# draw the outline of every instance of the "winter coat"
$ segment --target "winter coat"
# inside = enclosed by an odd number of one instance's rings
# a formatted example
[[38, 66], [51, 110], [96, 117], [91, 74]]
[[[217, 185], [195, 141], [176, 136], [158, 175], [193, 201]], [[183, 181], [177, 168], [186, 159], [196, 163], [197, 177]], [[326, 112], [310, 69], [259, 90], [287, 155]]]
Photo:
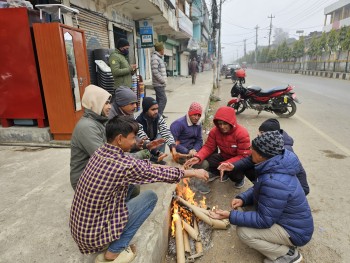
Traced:
[[151, 58], [151, 62], [152, 80], [152, 85], [156, 87], [164, 87], [166, 86], [167, 78], [166, 71], [166, 67], [161, 55], [156, 51], [154, 51]]
[[[233, 169], [240, 171], [246, 171], [250, 169], [254, 169], [254, 164], [251, 156], [249, 156], [238, 161], [234, 163], [235, 168]], [[297, 169], [296, 174], [297, 177], [304, 191], [305, 195], [308, 195], [310, 191], [306, 176], [306, 172], [303, 167], [301, 163], [299, 169]], [[280, 132], [282, 134], [284, 142], [284, 148], [292, 152], [294, 152], [292, 147], [294, 142], [293, 138], [288, 135], [285, 131], [281, 129]]]
[[109, 63], [112, 73], [114, 80], [114, 88], [116, 89], [120, 86], [126, 86], [131, 88], [132, 86], [132, 74], [133, 70], [128, 61], [126, 57], [117, 49], [113, 52], [112, 52], [109, 58]]
[[296, 155], [292, 152], [285, 150], [283, 154], [275, 156], [263, 162], [256, 165], [255, 168], [257, 175], [257, 179], [253, 187], [236, 197], [243, 200], [243, 206], [251, 205], [255, 205], [255, 211], [245, 211], [231, 210], [229, 219], [232, 224], [239, 226], [261, 229], [270, 228], [273, 224], [277, 224], [284, 228], [289, 234], [291, 242], [296, 246], [302, 246], [310, 241], [314, 230], [313, 220], [310, 207], [306, 198], [303, 190], [296, 176], [297, 169], [301, 165]]
[[71, 184], [75, 191], [79, 178], [88, 162], [89, 158], [94, 152], [96, 150], [106, 142], [105, 128], [105, 124], [109, 119], [105, 116], [101, 115], [103, 107], [111, 95], [106, 91], [93, 85], [89, 85], [85, 90], [82, 100], [82, 102], [84, 109], [84, 113], [74, 128], [71, 140], [70, 178]]
[[203, 144], [202, 133], [202, 128], [201, 124], [197, 124], [193, 125], [190, 121], [188, 115], [186, 115], [176, 120], [171, 124], [170, 129], [176, 142], [177, 141], [180, 143], [176, 147], [177, 152], [185, 154], [188, 154], [190, 150], [194, 149], [198, 152], [201, 148]]
[[[250, 147], [250, 138], [248, 132], [244, 126], [237, 124], [235, 112], [234, 108], [228, 107], [220, 107], [217, 111], [214, 117], [214, 121], [215, 127], [210, 130], [207, 140], [199, 152], [194, 156], [199, 158], [202, 162], [204, 160], [212, 154], [218, 149], [220, 150], [220, 154], [226, 162], [233, 163], [251, 154]], [[224, 121], [230, 124], [232, 127], [231, 131], [225, 134], [220, 131], [217, 124], [218, 119]]]
[[[156, 139], [156, 138], [159, 132], [161, 136], [161, 137], [166, 140], [167, 145], [171, 148], [175, 146], [175, 142], [173, 137], [164, 118], [159, 114], [158, 114], [157, 118], [153, 120], [153, 138], [150, 137], [150, 133], [148, 131], [148, 125], [145, 113], [142, 112], [136, 119], [141, 126], [143, 130], [143, 131], [151, 141]], [[139, 138], [143, 138], [145, 137], [141, 137]]]

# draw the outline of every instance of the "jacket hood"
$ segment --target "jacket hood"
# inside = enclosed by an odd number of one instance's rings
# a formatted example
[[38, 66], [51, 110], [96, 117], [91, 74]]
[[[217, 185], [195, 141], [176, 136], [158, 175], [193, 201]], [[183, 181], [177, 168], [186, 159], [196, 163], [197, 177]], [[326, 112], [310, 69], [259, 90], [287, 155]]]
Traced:
[[299, 172], [300, 168], [300, 163], [297, 156], [292, 152], [288, 150], [285, 149], [283, 154], [279, 155], [277, 155], [263, 162], [256, 165], [255, 168], [256, 171], [258, 176], [261, 174], [282, 174], [295, 175]]
[[96, 113], [96, 114], [101, 115], [103, 107], [108, 99], [112, 96], [112, 95], [105, 90], [97, 86], [93, 85], [90, 85], [85, 88], [84, 94], [82, 98], [82, 104], [85, 109], [87, 109], [91, 110]]
[[284, 130], [280, 129], [280, 133], [282, 134], [284, 142], [284, 145], [285, 149], [289, 150], [290, 151], [294, 152], [293, 147], [292, 149], [294, 142], [293, 138], [288, 135]]
[[218, 109], [214, 117], [213, 121], [216, 127], [219, 128], [217, 124], [218, 119], [219, 120], [224, 121], [230, 124], [233, 128], [233, 131], [237, 125], [236, 116], [235, 110], [231, 107], [223, 106]]

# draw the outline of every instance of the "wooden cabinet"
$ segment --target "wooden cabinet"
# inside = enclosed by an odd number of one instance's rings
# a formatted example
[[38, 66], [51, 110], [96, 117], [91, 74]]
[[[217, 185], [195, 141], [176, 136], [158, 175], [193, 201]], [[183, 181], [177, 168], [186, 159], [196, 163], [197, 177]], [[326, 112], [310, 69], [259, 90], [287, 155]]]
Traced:
[[58, 23], [38, 23], [33, 25], [36, 46], [43, 88], [46, 104], [50, 130], [53, 135], [55, 140], [70, 140], [75, 125], [83, 113], [81, 99], [86, 86], [90, 83], [84, 31]]
[[35, 58], [31, 29], [31, 23], [40, 21], [38, 11], [28, 10], [25, 8], [0, 8], [0, 95], [0, 113], [1, 125], [4, 127], [12, 126], [16, 120], [23, 119], [31, 119], [37, 122], [38, 127], [44, 127], [46, 118], [42, 93], [40, 86], [37, 64]]

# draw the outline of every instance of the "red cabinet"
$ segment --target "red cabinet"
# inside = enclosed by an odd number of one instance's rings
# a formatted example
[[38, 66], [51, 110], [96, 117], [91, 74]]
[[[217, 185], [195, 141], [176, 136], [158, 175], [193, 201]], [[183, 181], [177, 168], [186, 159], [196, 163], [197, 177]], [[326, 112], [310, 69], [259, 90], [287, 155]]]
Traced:
[[30, 27], [32, 22], [39, 21], [39, 15], [38, 11], [29, 11], [25, 8], [2, 8], [0, 11], [0, 117], [2, 127], [8, 127], [13, 125], [13, 120], [18, 119], [33, 119], [37, 121], [39, 127], [44, 127], [45, 113], [42, 92], [39, 83], [38, 69], [36, 63]]

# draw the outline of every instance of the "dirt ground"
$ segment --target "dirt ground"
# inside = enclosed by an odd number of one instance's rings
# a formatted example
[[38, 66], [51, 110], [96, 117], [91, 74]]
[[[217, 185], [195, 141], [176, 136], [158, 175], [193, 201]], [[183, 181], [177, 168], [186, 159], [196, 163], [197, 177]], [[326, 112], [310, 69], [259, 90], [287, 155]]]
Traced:
[[[239, 263], [262, 262], [264, 258], [261, 254], [245, 245], [239, 240], [236, 234], [235, 228], [232, 224], [228, 230], [214, 230], [212, 234], [212, 241], [208, 250], [204, 251], [204, 256], [196, 260], [196, 262], [207, 263], [217, 262], [224, 263], [235, 262]], [[330, 230], [316, 225], [316, 219], [315, 215], [320, 211], [321, 203], [317, 201], [317, 207], [313, 207], [310, 203], [314, 216], [315, 226], [315, 232], [312, 241], [305, 246], [299, 249], [305, 259], [301, 262], [320, 262], [324, 263], [339, 262], [344, 262], [339, 252], [331, 248], [327, 243], [327, 238], [333, 237], [337, 235], [335, 232], [329, 233]], [[209, 183], [212, 192], [207, 195], [206, 203], [210, 207], [217, 206], [223, 209], [230, 210], [230, 201], [238, 194], [245, 191], [252, 186], [251, 182], [246, 179], [244, 187], [240, 189], [234, 188], [233, 184], [230, 180], [222, 184], [219, 179]], [[211, 102], [210, 110], [208, 114], [208, 118], [204, 125], [206, 130], [209, 131], [212, 124], [212, 117], [218, 107], [225, 106], [230, 97], [230, 90], [232, 85], [228, 80], [224, 80], [224, 85], [214, 91], [214, 95], [218, 96], [222, 100], [217, 102]], [[266, 118], [257, 118], [250, 116], [249, 125], [243, 115], [237, 116], [238, 123], [242, 124], [248, 129], [251, 139], [255, 138], [258, 128], [262, 121], [268, 118], [275, 118], [275, 115], [266, 115]], [[175, 263], [177, 258], [173, 255], [168, 255], [166, 259], [166, 263]], [[198, 193], [195, 197], [196, 200], [201, 200], [202, 196]], [[250, 113], [256, 115], [256, 112], [250, 110]], [[309, 179], [309, 184], [312, 190], [312, 183]]]

